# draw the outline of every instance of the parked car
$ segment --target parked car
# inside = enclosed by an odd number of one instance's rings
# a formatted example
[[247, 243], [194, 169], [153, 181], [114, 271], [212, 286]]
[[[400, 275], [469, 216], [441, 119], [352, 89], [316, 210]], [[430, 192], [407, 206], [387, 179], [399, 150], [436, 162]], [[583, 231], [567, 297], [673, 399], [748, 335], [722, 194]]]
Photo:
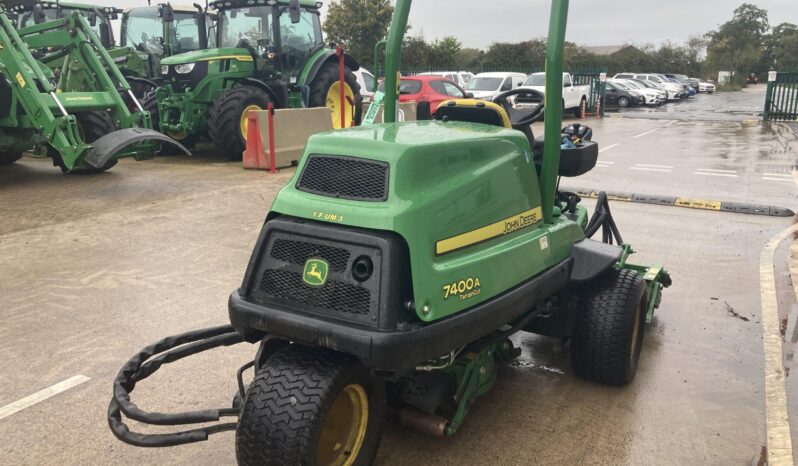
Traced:
[[663, 76], [656, 74], [635, 74], [634, 78], [650, 82], [659, 86], [666, 90], [668, 93], [668, 100], [676, 100], [680, 99], [684, 91], [681, 85], [678, 85], [670, 82]]
[[756, 74], [754, 73], [750, 73], [747, 79], [747, 84], [755, 85], [758, 84], [758, 78]]
[[460, 86], [465, 87], [468, 81], [472, 75], [466, 72], [444, 71], [445, 72], [428, 72], [420, 73], [416, 76], [439, 76], [454, 82]]
[[701, 92], [714, 93], [716, 89], [715, 85], [704, 80], [699, 80], [699, 92]]
[[687, 84], [688, 86], [693, 87], [698, 93], [698, 82], [699, 80], [695, 78], [691, 78], [686, 75], [682, 74], [667, 74], [666, 72], [665, 77], [676, 79], [682, 82]]
[[606, 86], [606, 90], [604, 98], [604, 105], [609, 106], [626, 107], [639, 105], [643, 103], [643, 98], [639, 95], [635, 95], [631, 92], [624, 89], [613, 81], [607, 81]]
[[682, 93], [681, 98], [686, 98], [690, 96], [695, 95], [695, 90], [690, 87], [687, 83], [677, 79], [673, 78], [669, 78], [665, 77], [666, 81], [681, 87]]
[[[587, 97], [590, 93], [590, 85], [575, 85], [573, 78], [570, 73], [563, 73], [563, 110], [573, 112], [578, 118], [581, 114], [582, 103], [587, 101]], [[521, 87], [535, 90], [545, 95], [545, 73], [541, 72], [529, 75], [524, 82]]]
[[633, 94], [639, 94], [643, 100], [642, 103], [648, 105], [659, 105], [667, 100], [667, 94], [663, 91], [647, 87], [639, 83], [632, 80], [617, 79], [613, 79], [608, 81], [625, 90], [632, 91]]
[[491, 100], [496, 96], [504, 92], [520, 87], [526, 79], [526, 75], [522, 73], [502, 72], [488, 72], [475, 75], [468, 83], [464, 89], [473, 94], [474, 98], [485, 100]]
[[[399, 87], [399, 102], [417, 102], [428, 101], [430, 105], [431, 114], [435, 112], [441, 102], [452, 99], [472, 97], [471, 94], [467, 92], [454, 82], [436, 75], [419, 75], [410, 77], [401, 77]], [[380, 90], [384, 90], [384, 83], [380, 83]]]
[[358, 70], [353, 72], [360, 87], [360, 93], [363, 98], [372, 98], [376, 89], [377, 81], [373, 74], [366, 69], [361, 66]]

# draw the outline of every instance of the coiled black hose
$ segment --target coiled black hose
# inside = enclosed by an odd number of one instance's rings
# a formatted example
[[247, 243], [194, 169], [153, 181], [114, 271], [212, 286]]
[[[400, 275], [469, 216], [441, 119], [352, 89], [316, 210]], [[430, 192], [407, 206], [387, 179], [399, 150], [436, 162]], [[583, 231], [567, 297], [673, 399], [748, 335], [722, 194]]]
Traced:
[[619, 245], [623, 244], [623, 240], [613, 219], [611, 213], [606, 193], [602, 191], [598, 193], [596, 204], [593, 215], [591, 217], [585, 230], [585, 236], [590, 238], [597, 232], [599, 228], [602, 228], [602, 242], [610, 244], [614, 242]]

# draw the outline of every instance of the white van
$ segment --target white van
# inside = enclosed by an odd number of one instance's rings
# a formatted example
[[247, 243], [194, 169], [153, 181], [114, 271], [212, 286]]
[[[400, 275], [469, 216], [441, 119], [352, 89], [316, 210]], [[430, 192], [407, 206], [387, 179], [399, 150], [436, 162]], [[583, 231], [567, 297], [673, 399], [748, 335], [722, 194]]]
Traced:
[[353, 72], [360, 87], [360, 92], [361, 96], [365, 98], [369, 98], [373, 97], [376, 86], [376, 79], [373, 74], [363, 67], [359, 67], [358, 71]]
[[467, 83], [473, 75], [472, 73], [466, 72], [442, 71], [444, 72], [425, 72], [417, 74], [420, 76], [440, 76], [446, 78], [464, 88], [467, 84]]
[[485, 100], [491, 100], [498, 95], [504, 92], [520, 87], [524, 82], [527, 76], [523, 73], [503, 72], [488, 72], [484, 73], [480, 73], [471, 78], [465, 88], [466, 91], [473, 94], [474, 98]]

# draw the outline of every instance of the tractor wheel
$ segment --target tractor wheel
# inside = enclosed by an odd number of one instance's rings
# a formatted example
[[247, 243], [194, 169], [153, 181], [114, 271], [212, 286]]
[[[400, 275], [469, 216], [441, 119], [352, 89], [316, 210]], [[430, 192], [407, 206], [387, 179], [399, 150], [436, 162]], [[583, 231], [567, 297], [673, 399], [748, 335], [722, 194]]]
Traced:
[[[330, 109], [333, 127], [338, 130], [341, 126], [340, 78], [338, 64], [330, 62], [324, 65], [318, 73], [310, 86], [309, 107], [326, 107]], [[348, 125], [354, 124], [358, 118], [357, 108], [360, 101], [360, 88], [354, 75], [347, 67], [344, 76], [345, 85], [344, 93], [347, 100], [344, 104], [345, 120]], [[348, 103], [350, 98], [352, 103]]]
[[[153, 129], [160, 132], [159, 110], [157, 104], [157, 98], [154, 90], [147, 93], [140, 102], [144, 110], [150, 113]], [[192, 149], [196, 145], [198, 138], [196, 135], [177, 134], [166, 131], [166, 135], [179, 142], [188, 149]], [[184, 152], [172, 144], [162, 143], [161, 148], [158, 152], [159, 155], [167, 156], [168, 155], [183, 155]]]
[[571, 360], [577, 374], [584, 378], [612, 385], [622, 385], [631, 382], [636, 373], [643, 340], [646, 306], [646, 300], [644, 282], [640, 275], [630, 270], [621, 270], [611, 269], [605, 272], [586, 288], [582, 294], [572, 339]]
[[[104, 111], [88, 111], [84, 112], [75, 113], [79, 133], [85, 143], [91, 143], [103, 136], [114, 131], [117, 129], [112, 119], [108, 113]], [[59, 153], [50, 147], [48, 151], [53, 160], [53, 164], [61, 168], [62, 172], [73, 174], [90, 174], [103, 172], [108, 170], [117, 164], [118, 160], [114, 159], [109, 160], [103, 167], [99, 169], [86, 165], [73, 167], [71, 170], [68, 170]]]
[[14, 163], [21, 158], [22, 158], [23, 154], [22, 152], [10, 152], [0, 151], [0, 166], [5, 166], [10, 165]]
[[232, 89], [220, 95], [211, 106], [209, 113], [208, 125], [210, 139], [227, 160], [241, 160], [242, 154], [246, 147], [246, 137], [248, 129], [248, 121], [247, 116], [251, 110], [266, 110], [271, 100], [266, 92], [255, 87], [249, 86], [239, 86]]
[[329, 466], [370, 465], [375, 456], [382, 436], [386, 405], [384, 384], [370, 377], [368, 370], [353, 357], [326, 349], [312, 348], [292, 344], [277, 351], [259, 368], [246, 394], [236, 430], [236, 456], [238, 465], [310, 465]]

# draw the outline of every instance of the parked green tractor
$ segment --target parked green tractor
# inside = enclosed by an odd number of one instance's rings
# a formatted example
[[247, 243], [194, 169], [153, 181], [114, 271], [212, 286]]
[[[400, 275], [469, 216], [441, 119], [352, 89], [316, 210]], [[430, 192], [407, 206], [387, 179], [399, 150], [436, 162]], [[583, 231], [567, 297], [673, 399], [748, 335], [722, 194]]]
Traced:
[[[518, 89], [501, 94], [492, 102], [466, 99], [442, 103], [432, 121], [395, 123], [401, 47], [412, 0], [397, 0], [386, 49], [385, 123], [315, 135], [310, 139], [292, 180], [278, 193], [261, 231], [241, 285], [229, 298], [228, 314], [231, 324], [169, 337], [142, 350], [119, 371], [107, 416], [114, 435], [128, 443], [141, 446], [169, 446], [206, 440], [210, 434], [235, 429], [236, 459], [242, 465], [368, 465], [375, 458], [389, 405], [400, 421], [440, 437], [456, 434], [472, 404], [494, 386], [500, 365], [520, 354], [510, 337], [522, 330], [568, 339], [575, 373], [590, 380], [616, 385], [630, 384], [637, 371], [646, 323], [650, 321], [671, 278], [661, 266], [632, 265], [628, 260], [633, 248], [622, 240], [602, 192], [591, 217], [577, 195], [557, 190], [559, 177], [583, 175], [595, 166], [599, 148], [584, 127], [561, 130], [562, 105], [514, 107], [515, 97], [543, 97], [534, 90]], [[253, 360], [238, 370], [238, 392], [230, 408], [170, 414], [145, 412], [130, 401], [131, 390], [163, 365], [209, 349], [244, 342], [261, 344]], [[546, 59], [547, 100], [561, 102], [562, 64], [568, 0], [553, 0]], [[131, 433], [121, 415], [149, 424], [172, 425], [211, 422], [228, 415], [238, 420], [171, 434]], [[545, 116], [545, 140], [535, 139], [528, 124]], [[254, 367], [252, 382], [245, 385], [242, 372]], [[589, 239], [601, 229], [602, 241]]]
[[[19, 159], [24, 151], [33, 150], [35, 156], [48, 157], [65, 172], [90, 172], [108, 170], [122, 157], [150, 158], [161, 142], [175, 143], [171, 139], [153, 130], [150, 116], [133, 96], [128, 84], [85, 17], [78, 10], [62, 18], [38, 23], [18, 30], [6, 14], [4, 7], [0, 5], [0, 164], [7, 165]], [[45, 64], [52, 56], [44, 54], [39, 61], [32, 56], [32, 51], [50, 51], [62, 59], [63, 67], [57, 75]], [[86, 80], [65, 85], [70, 78], [70, 68], [75, 62], [84, 73]], [[125, 93], [138, 109], [131, 114], [122, 98]]]
[[214, 26], [216, 48], [174, 55], [161, 61], [164, 85], [157, 90], [155, 99], [148, 99], [145, 106], [155, 115], [157, 107], [159, 128], [165, 133], [189, 146], [206, 135], [222, 154], [229, 159], [240, 159], [245, 146], [249, 111], [264, 110], [271, 104], [276, 108], [329, 107], [334, 128], [341, 127], [340, 113], [344, 111], [344, 125], [351, 126], [356, 119], [360, 101], [359, 87], [352, 71], [360, 68], [355, 60], [345, 54], [344, 97], [342, 102], [340, 89], [339, 60], [335, 50], [327, 47], [323, 41], [319, 10], [321, 3], [314, 0], [228, 0], [211, 3], [218, 14], [218, 20]]
[[[215, 36], [208, 36], [208, 27], [212, 25], [216, 15], [206, 12], [197, 4], [192, 7], [173, 5], [167, 3], [125, 10], [122, 16], [120, 35], [120, 46], [128, 48], [137, 58], [119, 66], [130, 82], [137, 96], [143, 98], [150, 92], [157, 88], [161, 79], [161, 61], [164, 57], [206, 49], [215, 45]], [[139, 63], [143, 65], [132, 66]]]

